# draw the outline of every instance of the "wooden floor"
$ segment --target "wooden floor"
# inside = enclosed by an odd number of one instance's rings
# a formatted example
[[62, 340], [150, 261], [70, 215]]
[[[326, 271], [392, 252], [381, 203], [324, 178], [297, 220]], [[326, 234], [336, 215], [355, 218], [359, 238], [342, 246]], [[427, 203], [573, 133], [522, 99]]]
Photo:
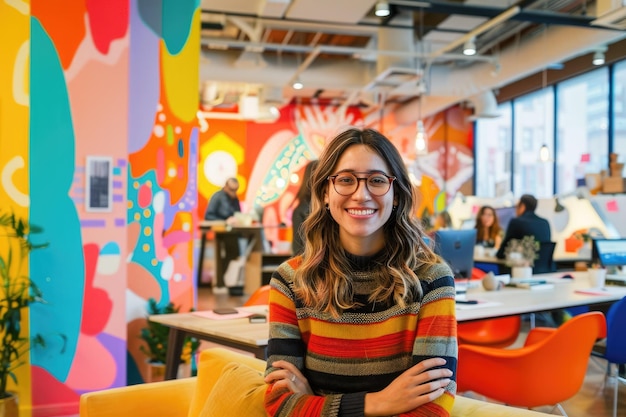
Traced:
[[[596, 358], [590, 358], [587, 374], [582, 388], [577, 395], [561, 404], [569, 417], [612, 417], [614, 379], [605, 379], [606, 362]], [[247, 297], [231, 296], [224, 294], [213, 294], [209, 287], [201, 287], [198, 292], [198, 310], [203, 310], [225, 306], [234, 307], [242, 305]], [[626, 417], [626, 384], [620, 382], [619, 386], [618, 407], [617, 416]], [[542, 407], [535, 410], [551, 414], [560, 415], [559, 410], [552, 407]], [[517, 345], [522, 342], [527, 328], [521, 332]], [[468, 393], [464, 395], [486, 400], [482, 397]], [[209, 347], [211, 344], [203, 344], [201, 348]]]

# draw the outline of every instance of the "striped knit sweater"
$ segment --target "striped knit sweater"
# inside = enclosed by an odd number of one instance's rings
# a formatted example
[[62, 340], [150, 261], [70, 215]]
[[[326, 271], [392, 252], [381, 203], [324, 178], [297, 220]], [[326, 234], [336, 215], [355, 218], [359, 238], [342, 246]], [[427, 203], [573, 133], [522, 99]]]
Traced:
[[446, 367], [453, 372], [452, 380], [441, 397], [401, 416], [449, 416], [453, 405], [456, 386], [457, 351], [454, 284], [451, 271], [447, 265], [439, 264], [422, 271], [419, 276], [424, 294], [422, 299], [408, 303], [405, 308], [369, 303], [367, 298], [375, 284], [362, 260], [354, 260], [355, 271], [352, 278], [356, 298], [363, 306], [344, 312], [337, 318], [303, 306], [293, 293], [294, 270], [300, 264], [301, 258], [297, 257], [282, 264], [272, 276], [270, 296], [270, 334], [266, 375], [275, 369], [270, 365], [277, 360], [286, 360], [296, 365], [305, 375], [315, 395], [296, 394], [286, 389], [266, 390], [265, 406], [269, 416], [303, 416], [342, 417], [363, 416], [365, 393], [381, 391], [404, 371], [426, 358], [443, 357], [447, 362]]

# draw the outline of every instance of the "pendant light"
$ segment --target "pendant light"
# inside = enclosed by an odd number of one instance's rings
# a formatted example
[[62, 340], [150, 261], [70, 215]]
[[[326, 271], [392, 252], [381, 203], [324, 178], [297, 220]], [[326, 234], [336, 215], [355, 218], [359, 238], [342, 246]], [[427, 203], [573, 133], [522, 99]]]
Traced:
[[550, 151], [547, 145], [548, 144], [543, 144], [540, 149], [539, 154], [539, 158], [540, 162], [550, 162], [551, 160], [550, 155]]
[[423, 94], [419, 96], [418, 109], [418, 118], [416, 126], [415, 148], [417, 156], [423, 156], [428, 154], [428, 138], [427, 134], [422, 118], [422, 100]]

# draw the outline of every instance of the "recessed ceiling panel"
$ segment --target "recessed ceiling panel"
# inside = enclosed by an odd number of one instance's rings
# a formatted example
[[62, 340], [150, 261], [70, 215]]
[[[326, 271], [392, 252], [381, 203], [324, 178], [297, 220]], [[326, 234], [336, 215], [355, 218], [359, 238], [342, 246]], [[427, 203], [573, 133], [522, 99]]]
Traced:
[[228, 13], [235, 13], [255, 15], [259, 12], [261, 2], [265, 4], [265, 0], [201, 0], [201, 9], [208, 10], [222, 11]]
[[374, 0], [294, 0], [289, 8], [287, 12], [287, 17], [291, 19], [307, 20], [351, 24], [357, 24], [372, 8], [376, 1]]

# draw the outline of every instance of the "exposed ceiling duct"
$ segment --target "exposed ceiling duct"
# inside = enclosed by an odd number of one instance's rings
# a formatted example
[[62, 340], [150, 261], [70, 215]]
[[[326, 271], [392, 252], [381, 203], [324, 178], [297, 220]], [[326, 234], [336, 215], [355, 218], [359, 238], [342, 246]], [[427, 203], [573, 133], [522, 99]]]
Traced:
[[469, 98], [468, 101], [474, 108], [474, 113], [468, 119], [473, 121], [484, 118], [495, 118], [500, 116], [498, 109], [498, 104], [495, 96], [492, 90], [486, 90], [478, 94]]
[[[200, 79], [229, 84], [240, 82], [255, 86], [260, 107], [267, 102], [266, 97], [271, 90], [271, 103], [279, 105], [293, 99], [326, 99], [338, 103], [381, 103], [375, 96], [400, 103], [408, 124], [417, 119], [417, 98], [422, 96], [422, 116], [433, 114], [458, 103], [468, 101], [475, 110], [475, 117], [493, 117], [497, 106], [493, 91], [510, 83], [626, 37], [626, 32], [606, 29], [593, 24], [611, 13], [610, 21], [615, 23], [625, 0], [599, 0], [596, 20], [593, 0], [562, 0], [546, 2], [542, 0], [520, 0], [505, 8], [496, 0], [468, 0], [464, 2], [391, 0], [390, 17], [381, 19], [374, 16], [376, 0], [346, 0], [339, 5], [333, 0], [250, 0], [246, 2], [224, 2], [220, 0], [202, 0], [203, 14], [224, 15], [225, 29], [220, 32], [203, 32], [203, 58]], [[468, 38], [476, 39], [478, 53], [471, 58], [460, 53], [464, 42]], [[305, 87], [298, 91], [291, 89], [291, 80], [300, 79]], [[231, 35], [228, 28], [236, 27], [238, 35]], [[326, 12], [331, 5], [333, 13]]]
[[[467, 99], [488, 90], [493, 90], [545, 69], [554, 62], [562, 62], [587, 53], [593, 50], [599, 45], [605, 45], [626, 38], [626, 33], [612, 30], [593, 30], [577, 27], [570, 27], [557, 26], [547, 28], [543, 34], [527, 39], [518, 46], [502, 51], [498, 58], [500, 69], [494, 76], [492, 64], [480, 63], [468, 68], [456, 68], [444, 67], [432, 72], [430, 77], [431, 87], [430, 94], [422, 105], [424, 114], [432, 114], [443, 110], [449, 106]], [[445, 97], [449, 98], [444, 102], [437, 100], [430, 100], [430, 96]]]

